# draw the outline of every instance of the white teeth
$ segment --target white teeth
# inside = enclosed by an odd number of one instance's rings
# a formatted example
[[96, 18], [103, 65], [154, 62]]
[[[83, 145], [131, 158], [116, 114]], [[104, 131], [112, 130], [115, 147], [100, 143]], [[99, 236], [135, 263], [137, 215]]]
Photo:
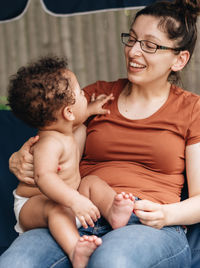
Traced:
[[132, 62], [130, 62], [130, 66], [132, 67], [139, 68], [143, 68], [145, 66]]

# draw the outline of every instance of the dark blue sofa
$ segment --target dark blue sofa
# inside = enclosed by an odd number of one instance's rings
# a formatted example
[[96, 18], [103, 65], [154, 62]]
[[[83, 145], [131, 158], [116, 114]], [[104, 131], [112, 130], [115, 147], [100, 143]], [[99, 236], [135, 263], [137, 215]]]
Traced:
[[[7, 249], [12, 242], [17, 236], [17, 233], [14, 231], [15, 219], [13, 211], [13, 199], [12, 192], [16, 187], [18, 181], [14, 175], [9, 171], [8, 164], [8, 160], [11, 154], [19, 149], [24, 142], [30, 137], [36, 135], [36, 130], [29, 127], [14, 116], [11, 111], [5, 110], [6, 111], [0, 110], [0, 129], [1, 133], [0, 146], [0, 216], [1, 214], [0, 223], [0, 255]], [[187, 234], [190, 245], [192, 250], [193, 262], [192, 268], [200, 268], [200, 224], [197, 224], [190, 227]], [[187, 185], [184, 189], [182, 198], [185, 198], [187, 195]]]
[[0, 223], [0, 255], [6, 249], [17, 236], [17, 234], [14, 230], [15, 218], [13, 211], [13, 199], [12, 192], [16, 187], [18, 181], [14, 175], [9, 171], [8, 165], [8, 161], [11, 154], [20, 148], [23, 143], [31, 136], [36, 135], [36, 130], [29, 127], [19, 120], [13, 115], [11, 111], [5, 110], [0, 110], [0, 216], [1, 214]]

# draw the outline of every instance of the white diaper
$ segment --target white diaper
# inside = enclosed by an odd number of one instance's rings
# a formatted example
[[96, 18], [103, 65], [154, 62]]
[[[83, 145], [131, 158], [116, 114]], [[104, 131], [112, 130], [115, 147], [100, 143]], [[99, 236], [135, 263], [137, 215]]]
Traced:
[[[17, 222], [15, 226], [14, 227], [15, 231], [19, 233], [20, 234], [22, 234], [24, 232], [22, 227], [21, 226], [19, 222], [19, 215], [21, 210], [23, 206], [28, 200], [30, 198], [20, 196], [16, 194], [16, 190], [13, 191], [14, 199], [14, 211]], [[81, 226], [81, 224], [78, 218], [76, 218], [76, 224], [77, 228], [80, 228]]]
[[22, 197], [16, 194], [16, 190], [13, 191], [14, 199], [14, 211], [17, 222], [15, 226], [14, 227], [15, 231], [19, 233], [20, 234], [24, 232], [22, 227], [21, 226], [19, 222], [19, 215], [21, 210], [23, 206], [27, 201], [30, 198]]

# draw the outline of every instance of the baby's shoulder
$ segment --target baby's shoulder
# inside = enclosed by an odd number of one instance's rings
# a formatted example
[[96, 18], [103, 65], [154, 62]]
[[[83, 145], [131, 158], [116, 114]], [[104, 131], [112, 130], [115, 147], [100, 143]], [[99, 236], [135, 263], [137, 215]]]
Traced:
[[36, 143], [34, 147], [38, 149], [40, 148], [42, 149], [47, 148], [56, 150], [62, 150], [65, 138], [58, 132], [54, 131], [52, 132], [48, 131], [44, 131], [39, 134], [39, 139], [37, 143]]

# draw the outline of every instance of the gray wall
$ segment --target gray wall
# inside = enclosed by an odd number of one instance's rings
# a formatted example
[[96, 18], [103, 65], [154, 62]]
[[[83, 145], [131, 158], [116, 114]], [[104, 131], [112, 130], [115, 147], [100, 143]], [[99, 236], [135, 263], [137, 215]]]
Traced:
[[[9, 76], [14, 73], [21, 66], [25, 64], [29, 61], [35, 59], [39, 56], [50, 53], [67, 56], [69, 60], [69, 67], [75, 72], [82, 87], [97, 80], [112, 80], [126, 76], [125, 64], [123, 52], [123, 47], [120, 41], [120, 32], [127, 32], [135, 10], [126, 10], [112, 11], [83, 15], [68, 17], [55, 17], [46, 13], [42, 8], [39, 0], [31, 1], [27, 11], [21, 18], [14, 21], [0, 24], [0, 96], [6, 96], [7, 85]], [[200, 36], [199, 38], [196, 49], [189, 66], [183, 73], [183, 82], [184, 88], [200, 94]], [[198, 21], [198, 28], [200, 33], [200, 21]]]

